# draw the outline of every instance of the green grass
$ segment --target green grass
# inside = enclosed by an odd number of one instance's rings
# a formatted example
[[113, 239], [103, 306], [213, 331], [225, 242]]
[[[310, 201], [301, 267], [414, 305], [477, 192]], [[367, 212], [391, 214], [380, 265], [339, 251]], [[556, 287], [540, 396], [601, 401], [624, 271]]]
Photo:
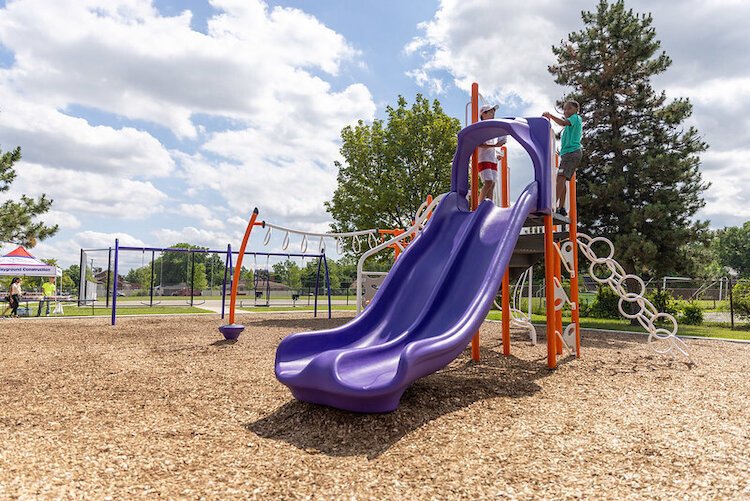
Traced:
[[[193, 307], [153, 306], [155, 307], [137, 307], [117, 308], [117, 316], [160, 314], [204, 314], [213, 312], [199, 308]], [[64, 306], [64, 317], [75, 316], [107, 316], [111, 315], [111, 309], [105, 308], [97, 308], [93, 309], [89, 307]], [[36, 308], [32, 308], [31, 316], [36, 315]], [[50, 315], [50, 317], [59, 317], [56, 315]]]
[[[238, 307], [238, 310], [252, 312], [265, 312], [272, 311], [276, 312], [281, 311], [313, 311], [315, 306], [299, 306], [295, 307], [287, 306], [272, 306], [270, 307]], [[349, 311], [356, 310], [356, 305], [332, 305], [332, 310]], [[318, 311], [327, 311], [327, 303], [322, 305], [318, 304]]]
[[[750, 325], [742, 323], [741, 328], [730, 329], [728, 325], [720, 323], [707, 323], [698, 326], [678, 324], [678, 335], [694, 336], [699, 337], [713, 337], [729, 339], [750, 340]], [[639, 325], [631, 325], [629, 320], [625, 319], [613, 319], [581, 318], [581, 328], [588, 328], [634, 332], [647, 332]], [[547, 318], [543, 315], [533, 314], [531, 320], [535, 323], [545, 323]], [[500, 320], [502, 317], [501, 312], [494, 310], [489, 313], [488, 318], [492, 320]], [[571, 321], [570, 317], [563, 317], [563, 323], [566, 324]]]

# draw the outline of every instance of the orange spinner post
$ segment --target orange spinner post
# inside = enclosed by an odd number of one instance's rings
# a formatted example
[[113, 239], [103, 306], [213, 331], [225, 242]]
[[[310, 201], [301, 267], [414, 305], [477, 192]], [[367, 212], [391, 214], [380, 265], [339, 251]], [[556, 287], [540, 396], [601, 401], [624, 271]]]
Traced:
[[255, 208], [248, 223], [240, 248], [236, 264], [233, 272], [231, 293], [230, 300], [229, 323], [234, 325], [235, 321], [236, 298], [242, 267], [242, 263], [251, 232], [254, 226], [264, 224], [262, 223], [256, 223], [259, 211]]

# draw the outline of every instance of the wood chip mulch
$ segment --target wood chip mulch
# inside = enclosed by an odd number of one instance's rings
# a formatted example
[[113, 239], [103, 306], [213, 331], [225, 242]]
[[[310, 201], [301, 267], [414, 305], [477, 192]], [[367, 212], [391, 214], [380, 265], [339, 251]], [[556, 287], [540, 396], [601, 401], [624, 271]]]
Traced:
[[273, 375], [274, 349], [283, 336], [295, 331], [326, 328], [346, 322], [347, 318], [315, 319], [302, 315], [245, 315], [240, 319], [248, 327], [236, 344], [221, 340], [216, 317], [122, 318], [114, 328], [103, 319], [0, 322], [0, 498], [134, 499], [139, 498], [292, 498], [425, 499], [510, 497], [524, 499], [750, 498], [750, 345], [710, 341], [687, 341], [696, 364], [654, 354], [640, 336], [586, 334], [580, 359], [565, 359], [557, 371], [545, 369], [545, 345], [531, 346], [520, 333], [514, 333], [512, 357], [502, 357], [499, 345], [500, 325], [484, 324], [481, 363], [471, 363], [467, 351], [447, 368], [412, 385], [396, 412], [383, 415], [359, 415], [295, 401]]

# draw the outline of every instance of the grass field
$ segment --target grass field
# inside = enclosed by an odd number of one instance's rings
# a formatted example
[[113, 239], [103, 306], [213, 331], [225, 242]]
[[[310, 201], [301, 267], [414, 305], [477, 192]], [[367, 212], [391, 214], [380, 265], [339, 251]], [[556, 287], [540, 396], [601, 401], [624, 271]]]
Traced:
[[[164, 314], [205, 314], [214, 312], [195, 307], [156, 306], [150, 307], [145, 306], [143, 307], [136, 307], [118, 308], [117, 313], [118, 316], [125, 315], [141, 315]], [[111, 315], [111, 309], [105, 308], [98, 308], [70, 306], [65, 306], [63, 317], [86, 316], [107, 316]], [[30, 316], [35, 316], [37, 311], [33, 306]]]

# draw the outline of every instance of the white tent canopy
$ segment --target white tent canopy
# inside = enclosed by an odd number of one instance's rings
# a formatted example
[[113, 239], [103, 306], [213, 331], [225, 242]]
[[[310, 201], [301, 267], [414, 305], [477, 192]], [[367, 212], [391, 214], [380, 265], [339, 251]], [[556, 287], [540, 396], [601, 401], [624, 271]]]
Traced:
[[62, 274], [62, 270], [56, 266], [47, 264], [42, 261], [35, 258], [22, 246], [18, 246], [16, 249], [0, 257], [0, 276], [11, 276], [60, 277]]

